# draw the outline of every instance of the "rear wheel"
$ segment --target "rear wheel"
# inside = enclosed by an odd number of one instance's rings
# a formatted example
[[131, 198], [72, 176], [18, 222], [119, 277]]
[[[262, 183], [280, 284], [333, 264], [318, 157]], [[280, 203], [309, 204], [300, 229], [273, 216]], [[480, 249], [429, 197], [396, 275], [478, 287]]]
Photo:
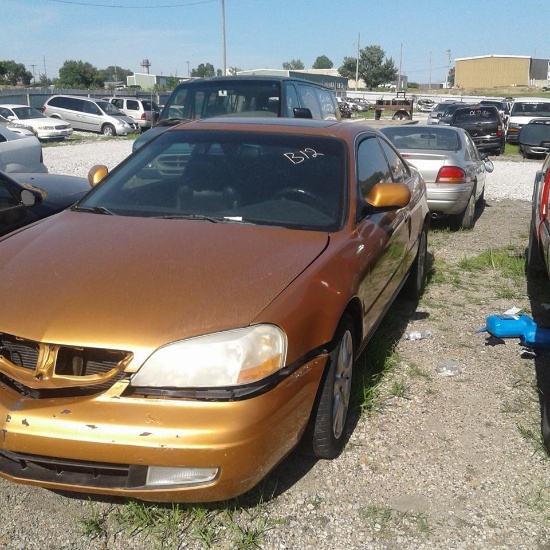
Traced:
[[317, 457], [330, 459], [338, 456], [344, 447], [350, 397], [355, 351], [353, 334], [354, 330], [351, 318], [346, 315], [341, 321], [335, 335], [334, 342], [335, 346], [329, 357], [324, 375], [321, 384], [317, 401], [312, 414], [308, 444], [313, 455]]
[[102, 134], [106, 136], [114, 136], [116, 135], [116, 131], [114, 127], [115, 126], [109, 125], [111, 124], [107, 124], [103, 126], [102, 130]]
[[454, 216], [452, 225], [454, 229], [472, 229], [474, 225], [475, 215], [475, 189], [470, 196], [465, 210], [461, 213]]
[[541, 272], [545, 270], [545, 264], [541, 255], [538, 240], [533, 222], [531, 220], [530, 228], [528, 245], [526, 253], [526, 265], [528, 269], [534, 272]]
[[412, 299], [418, 300], [421, 296], [425, 286], [427, 270], [427, 234], [426, 229], [423, 229], [419, 241], [419, 245], [417, 255], [410, 269], [410, 273], [404, 288], [405, 295]]

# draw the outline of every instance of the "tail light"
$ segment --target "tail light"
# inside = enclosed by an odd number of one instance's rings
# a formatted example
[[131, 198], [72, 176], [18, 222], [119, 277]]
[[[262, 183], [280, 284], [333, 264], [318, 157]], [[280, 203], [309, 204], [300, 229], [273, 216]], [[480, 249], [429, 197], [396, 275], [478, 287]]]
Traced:
[[147, 116], [146, 118], [146, 113], [142, 113], [140, 118], [143, 120], [146, 120]]
[[40, 107], [41, 112], [44, 113], [46, 108], [44, 104], [43, 106]]
[[465, 172], [460, 167], [450, 166], [443, 166], [439, 171], [436, 179], [436, 183], [466, 183], [468, 179]]
[[548, 202], [550, 187], [550, 169], [546, 175], [541, 196], [541, 202], [540, 200], [539, 210], [541, 221], [545, 221], [548, 216]]
[[499, 125], [497, 127], [497, 137], [502, 137], [503, 133], [502, 132], [502, 127], [503, 126]]

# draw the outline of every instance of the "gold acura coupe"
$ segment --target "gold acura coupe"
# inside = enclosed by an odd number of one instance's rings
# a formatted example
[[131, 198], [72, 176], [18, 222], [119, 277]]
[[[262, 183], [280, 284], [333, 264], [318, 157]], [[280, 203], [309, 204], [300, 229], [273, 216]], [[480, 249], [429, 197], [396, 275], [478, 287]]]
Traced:
[[12, 481], [61, 490], [108, 494], [154, 501], [215, 501], [237, 496], [253, 487], [302, 441], [315, 457], [335, 458], [344, 446], [354, 362], [403, 285], [415, 297], [421, 293], [425, 277], [429, 217], [424, 182], [418, 172], [408, 166], [384, 136], [361, 123], [292, 119], [212, 118], [179, 125], [161, 134], [106, 175], [106, 167], [93, 167], [89, 178], [100, 182], [75, 206], [0, 239], [0, 475]]

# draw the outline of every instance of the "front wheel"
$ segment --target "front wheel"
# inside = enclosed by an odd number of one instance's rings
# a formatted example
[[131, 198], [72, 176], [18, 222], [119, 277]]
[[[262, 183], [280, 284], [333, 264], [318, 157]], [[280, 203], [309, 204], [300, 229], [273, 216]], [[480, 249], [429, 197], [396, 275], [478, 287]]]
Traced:
[[310, 439], [309, 443], [313, 455], [318, 458], [332, 459], [338, 456], [344, 447], [349, 405], [350, 401], [353, 367], [355, 358], [354, 333], [353, 323], [349, 316], [345, 316], [341, 321], [334, 339], [334, 349], [330, 352], [327, 364], [320, 388], [318, 398], [312, 414]]
[[111, 124], [106, 124], [102, 129], [102, 134], [106, 136], [114, 136], [116, 135], [116, 131], [114, 127], [115, 126], [109, 125]]

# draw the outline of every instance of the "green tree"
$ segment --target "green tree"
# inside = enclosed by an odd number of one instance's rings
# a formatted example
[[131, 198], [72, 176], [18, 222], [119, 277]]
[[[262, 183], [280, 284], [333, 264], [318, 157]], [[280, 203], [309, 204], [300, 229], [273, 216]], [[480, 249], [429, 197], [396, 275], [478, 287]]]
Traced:
[[293, 60], [289, 62], [283, 62], [282, 67], [286, 70], [303, 70], [305, 67], [302, 61], [298, 59], [297, 60]]
[[454, 87], [455, 77], [455, 67], [451, 67], [448, 74], [448, 83], [449, 87]]
[[106, 82], [113, 82], [122, 81], [125, 85], [127, 81], [127, 76], [130, 76], [134, 74], [134, 72], [130, 70], [124, 69], [118, 66], [110, 66], [105, 69], [100, 70], [99, 72], [103, 81]]
[[68, 60], [64, 62], [63, 66], [59, 69], [59, 78], [55, 84], [61, 88], [74, 88], [81, 89], [100, 88], [104, 86], [104, 80], [99, 70], [89, 63], [81, 61]]
[[201, 63], [196, 69], [192, 69], [190, 76], [195, 77], [212, 77], [216, 75], [214, 67], [211, 63]]
[[29, 86], [33, 77], [32, 73], [26, 70], [25, 65], [16, 62], [12, 60], [7, 60], [3, 61], [0, 61], [0, 84], [15, 86], [19, 84]]
[[[396, 79], [398, 71], [395, 66], [392, 58], [385, 58], [385, 52], [380, 46], [372, 45], [364, 48], [360, 50], [359, 55], [358, 74], [360, 79], [364, 81], [367, 88], [371, 90], [382, 84], [394, 81]], [[357, 58], [345, 57], [343, 64], [339, 69], [340, 75], [349, 78], [355, 79], [357, 63]]]
[[312, 67], [314, 69], [330, 69], [333, 67], [333, 63], [327, 56], [323, 55], [317, 57]]

